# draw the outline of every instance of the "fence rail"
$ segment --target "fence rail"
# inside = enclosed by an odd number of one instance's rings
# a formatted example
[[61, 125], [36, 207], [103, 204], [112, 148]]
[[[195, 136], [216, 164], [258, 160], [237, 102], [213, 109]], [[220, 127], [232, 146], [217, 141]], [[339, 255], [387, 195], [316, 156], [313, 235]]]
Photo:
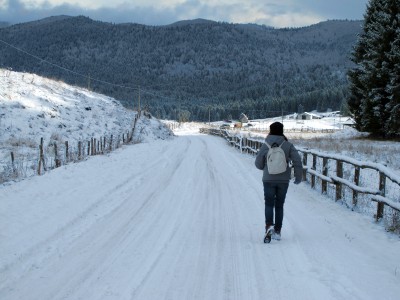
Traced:
[[[352, 208], [357, 207], [360, 194], [369, 195], [369, 201], [377, 202], [375, 217], [377, 221], [383, 218], [385, 213], [385, 205], [397, 212], [393, 218], [399, 218], [400, 206], [400, 177], [384, 165], [375, 163], [361, 161], [341, 155], [329, 154], [313, 150], [298, 148], [299, 152], [302, 154], [303, 170], [303, 179], [309, 181], [312, 188], [316, 188], [316, 179], [318, 178], [321, 182], [321, 192], [327, 194], [328, 184], [332, 184], [335, 190], [334, 196], [336, 201], [342, 200], [345, 195], [344, 186], [351, 190]], [[233, 134], [226, 130], [203, 128], [200, 131], [204, 133], [223, 137], [233, 146], [237, 148], [242, 152], [250, 153], [254, 155], [258, 152], [265, 141], [243, 137]], [[360, 180], [363, 170], [372, 170], [375, 174], [368, 174], [373, 178], [368, 182], [375, 182], [376, 187], [362, 186]], [[389, 184], [391, 188], [388, 188]]]

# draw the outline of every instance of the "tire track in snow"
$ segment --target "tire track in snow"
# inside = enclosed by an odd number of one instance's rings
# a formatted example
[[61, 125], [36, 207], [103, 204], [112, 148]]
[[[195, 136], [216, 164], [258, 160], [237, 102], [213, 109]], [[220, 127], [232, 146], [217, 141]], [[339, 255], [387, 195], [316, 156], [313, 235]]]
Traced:
[[[198, 214], [188, 218], [188, 222], [184, 221], [180, 229], [174, 237], [178, 241], [172, 241], [169, 250], [158, 263], [159, 270], [150, 275], [142, 286], [140, 293], [136, 293], [137, 299], [148, 298], [191, 299], [195, 298], [202, 299], [242, 299], [253, 295], [255, 299], [261, 294], [258, 290], [254, 291], [254, 268], [252, 252], [254, 242], [250, 238], [253, 228], [243, 224], [242, 214], [249, 215], [244, 209], [247, 203], [243, 201], [247, 191], [240, 192], [237, 185], [241, 183], [231, 179], [226, 172], [234, 171], [236, 166], [226, 168], [226, 164], [233, 162], [228, 158], [219, 157], [226, 155], [225, 151], [217, 155], [216, 151], [221, 151], [221, 140], [214, 140], [218, 144], [213, 146], [208, 137], [201, 137], [207, 140], [206, 145], [198, 146], [201, 151], [200, 159], [196, 162], [194, 168], [198, 170], [198, 174], [194, 175], [199, 179], [194, 190], [194, 203], [200, 203]], [[160, 270], [169, 270], [169, 277], [175, 278], [176, 283], [169, 281], [163, 286], [163, 275], [159, 276]], [[154, 285], [158, 285], [158, 291], [150, 291]], [[180, 257], [179, 261], [170, 257], [174, 254]], [[257, 235], [257, 244], [260, 245], [261, 238]], [[258, 214], [258, 201], [250, 200], [256, 204]], [[255, 213], [252, 209], [250, 214]]]
[[[151, 211], [156, 204], [156, 195], [161, 193], [174, 177], [181, 164], [181, 160], [177, 159], [171, 159], [171, 153], [162, 155], [157, 165], [161, 164], [166, 168], [170, 169], [172, 173], [168, 174], [163, 173], [155, 174], [154, 173], [160, 166], [155, 167], [144, 180], [145, 184], [147, 182], [153, 183], [156, 182], [159, 184], [155, 190], [145, 186], [140, 187], [144, 192], [135, 196], [142, 199], [142, 203], [140, 207], [130, 214], [129, 218], [125, 218], [127, 222], [113, 230], [116, 232], [115, 236], [119, 238], [115, 242], [115, 238], [108, 241], [102, 248], [107, 249], [107, 252], [113, 254], [113, 260], [104, 265], [104, 272], [95, 272], [101, 274], [107, 274], [114, 262], [119, 260], [119, 256], [129, 253], [129, 249], [134, 249], [136, 244], [143, 244], [142, 240], [148, 236], [148, 228], [144, 228], [142, 225], [143, 215], [148, 215], [147, 211]], [[168, 235], [164, 236], [164, 241], [157, 252], [157, 256], [151, 258], [152, 261], [146, 264], [151, 269], [157, 262], [162, 253], [162, 249], [167, 241], [174, 234], [173, 230], [168, 237]], [[81, 290], [86, 294], [86, 289], [84, 286], [76, 292], [76, 286], [71, 287], [75, 294]], [[181, 151], [182, 155], [190, 144], [190, 140]], [[117, 218], [114, 213], [111, 218], [114, 220]], [[96, 258], [94, 263], [99, 260]], [[138, 230], [141, 234], [137, 234]], [[90, 278], [94, 278], [93, 274]], [[118, 213], [118, 218], [121, 216]], [[112, 249], [118, 249], [115, 251]]]
[[[194, 220], [191, 216], [196, 214], [201, 203], [191, 203], [193, 195], [199, 190], [198, 186], [193, 186], [193, 189], [188, 189], [184, 184], [194, 185], [201, 170], [198, 169], [198, 157], [192, 155], [197, 151], [189, 149], [189, 152], [186, 152], [181, 166], [181, 170], [179, 170], [180, 176], [177, 177], [172, 189], [175, 189], [176, 196], [182, 198], [180, 211], [177, 217], [180, 221], [178, 225], [174, 227], [174, 234], [170, 238], [168, 245], [164, 249], [162, 255], [158, 255], [156, 261], [146, 273], [144, 277], [133, 291], [130, 299], [137, 299], [146, 298], [149, 296], [143, 296], [143, 293], [149, 293], [143, 288], [146, 286], [150, 286], [153, 288], [152, 279], [151, 278], [161, 276], [156, 282], [160, 288], [160, 282], [165, 282], [164, 272], [169, 272], [181, 259], [176, 260], [174, 257], [182, 258], [176, 254], [177, 253], [181, 239], [182, 230], [179, 230], [184, 226], [186, 226]], [[195, 142], [191, 149], [199, 147]], [[169, 264], [173, 258], [174, 264]], [[161, 296], [153, 296], [151, 298], [158, 298]], [[167, 267], [163, 266], [166, 264], [170, 265]], [[161, 274], [158, 268], [161, 268]], [[177, 239], [174, 237], [179, 236]], [[188, 173], [188, 167], [190, 171]], [[186, 182], [182, 182], [183, 179]], [[184, 233], [187, 230], [183, 230]]]
[[[111, 197], [115, 192], [127, 187], [129, 185], [137, 186], [140, 182], [139, 174], [143, 172], [142, 170], [134, 169], [134, 173], [123, 180], [121, 183], [106, 190], [102, 196], [83, 211], [78, 214], [77, 216], [70, 220], [61, 227], [56, 229], [52, 235], [43, 240], [36, 243], [32, 246], [20, 253], [17, 258], [1, 266], [0, 272], [10, 269], [15, 265], [24, 263], [34, 254], [39, 252], [43, 253], [47, 253], [50, 251], [43, 251], [49, 244], [53, 244], [62, 236], [64, 240], [66, 232], [71, 231], [72, 227], [82, 227], [81, 223], [86, 222], [91, 215], [95, 214], [95, 212], [109, 201]], [[74, 199], [83, 193], [81, 188], [75, 188], [71, 191], [67, 189], [71, 186], [68, 186], [57, 193], [69, 195], [68, 198]], [[151, 168], [155, 167], [160, 162], [156, 161], [149, 166]], [[116, 203], [116, 205], [123, 205], [123, 203]], [[45, 194], [40, 197], [49, 197]], [[51, 195], [50, 197], [53, 197], [57, 195]], [[36, 262], [36, 264], [40, 264], [40, 262]]]
[[[24, 257], [23, 265], [33, 265], [38, 266], [50, 259], [57, 260], [57, 256], [66, 256], [71, 249], [62, 249], [62, 253], [54, 253], [45, 257], [42, 261], [31, 263], [25, 263], [31, 259], [36, 260], [35, 254], [43, 251], [43, 247], [54, 242], [59, 239], [63, 239], [65, 232], [71, 231], [74, 225], [81, 226], [81, 222], [85, 220], [85, 216], [91, 212], [95, 208], [106, 200], [114, 196], [119, 197], [119, 188], [130, 183], [132, 179], [137, 177], [138, 173], [135, 173], [124, 182], [119, 184], [111, 190], [103, 197], [80, 216], [69, 223], [43, 243], [39, 244], [33, 249], [27, 252]], [[94, 267], [90, 267], [88, 263], [89, 259], [90, 253], [82, 253], [79, 249], [85, 249], [85, 245], [78, 243], [78, 240], [85, 236], [88, 232], [83, 232], [78, 238], [73, 240], [67, 245], [64, 244], [64, 247], [73, 247], [78, 248], [72, 253], [83, 255], [81, 272], [80, 273], [81, 276], [75, 276], [75, 280], [70, 283], [71, 287], [71, 291], [75, 290], [88, 276], [93, 271]], [[114, 226], [118, 219], [113, 216], [125, 211], [125, 205], [129, 202], [132, 195], [128, 195], [120, 204], [94, 223], [92, 227], [87, 228], [89, 232], [94, 229], [98, 231], [106, 231], [107, 225], [99, 226], [101, 223], [105, 224], [109, 219], [113, 219]], [[166, 162], [172, 171], [176, 171], [180, 163], [179, 159], [174, 161], [170, 160], [171, 156], [163, 154], [160, 159], [149, 166], [155, 168], [149, 168], [143, 172], [148, 174], [146, 178], [150, 180], [157, 180], [158, 174], [154, 174], [154, 170], [157, 170], [156, 166]], [[13, 281], [18, 283], [41, 271], [39, 268], [34, 268], [31, 270], [25, 270], [25, 272], [18, 271], [23, 274], [21, 277], [15, 277]], [[107, 250], [110, 244], [116, 244], [116, 239], [121, 236], [116, 235], [109, 242], [100, 246], [91, 241], [91, 247], [96, 247]], [[134, 214], [133, 218], [143, 211], [148, 203], [152, 200], [153, 192], [145, 200], [139, 208], [134, 207], [137, 211]], [[94, 262], [101, 261], [101, 254], [106, 255], [104, 250], [95, 254], [95, 258]], [[172, 179], [172, 175], [164, 178], [164, 183], [158, 187], [161, 189], [168, 184], [168, 180]], [[130, 218], [119, 227], [123, 228], [134, 223]], [[12, 286], [11, 280], [12, 278], [8, 278], [4, 285]], [[128, 231], [122, 238], [126, 238], [131, 232]], [[47, 299], [53, 299], [57, 296], [53, 294]], [[48, 273], [47, 268], [41, 272]], [[44, 295], [41, 295], [41, 299], [46, 299]], [[183, 148], [182, 153], [187, 149]], [[60, 260], [61, 265], [64, 260]], [[65, 286], [69, 285], [64, 283]]]
[[[131, 274], [133, 278], [129, 284], [129, 282], [125, 282], [124, 286], [130, 286], [133, 291], [133, 295], [139, 294], [141, 286], [142, 286], [146, 283], [148, 278], [156, 268], [165, 251], [169, 248], [170, 241], [174, 236], [181, 223], [173, 221], [168, 227], [164, 224], [169, 221], [163, 215], [160, 222], [160, 215], [158, 214], [150, 217], [155, 219], [154, 223], [151, 219], [144, 217], [131, 224], [135, 228], [129, 235], [132, 237], [135, 231], [140, 231], [140, 236], [135, 239], [126, 239], [127, 245], [123, 246], [119, 245], [118, 248], [127, 249], [134, 249], [134, 246], [138, 245], [147, 255], [140, 263], [140, 271], [136, 274]], [[182, 178], [180, 177], [187, 175], [187, 171], [183, 170], [186, 159], [185, 157], [183, 161], [179, 160], [176, 166], [171, 168], [173, 171], [173, 175], [166, 174], [168, 188], [170, 185], [174, 192], [180, 193], [180, 189], [178, 188]], [[147, 196], [148, 192], [153, 190], [144, 187], [143, 190], [147, 191], [145, 194], [148, 199], [156, 200], [153, 198], [159, 193], [151, 192]], [[177, 211], [174, 219], [178, 219], [182, 212]], [[182, 153], [178, 153], [177, 157], [186, 152], [185, 148]], [[163, 209], [158, 207], [157, 211], [161, 213]], [[148, 224], [154, 224], [154, 227], [148, 227]], [[126, 292], [124, 298], [129, 299]], [[178, 176], [174, 175], [180, 172], [182, 174]], [[163, 190], [162, 185], [158, 189]], [[152, 208], [156, 208], [154, 204]], [[166, 221], [161, 224], [162, 221]], [[85, 290], [83, 287], [81, 290]]]
[[[263, 231], [258, 229], [263, 225], [259, 223], [263, 218], [257, 218], [263, 214], [263, 209], [257, 210], [260, 208], [258, 198], [260, 192], [259, 187], [255, 187], [254, 182], [249, 182], [247, 178], [249, 173], [248, 165], [241, 162], [238, 158], [238, 154], [234, 148], [219, 154], [211, 156], [213, 160], [211, 164], [215, 165], [222, 161], [224, 168], [219, 176], [220, 182], [217, 184], [225, 189], [221, 199], [228, 199], [227, 204], [228, 209], [226, 214], [228, 230], [230, 250], [231, 272], [227, 272], [227, 282], [231, 282], [232, 288], [232, 292], [227, 294], [228, 298], [241, 299], [248, 297], [251, 299], [261, 296], [260, 291], [253, 288], [252, 285], [254, 269], [252, 263], [252, 251], [254, 242], [258, 240], [250, 239]], [[259, 220], [254, 228], [246, 223], [253, 218]], [[214, 151], [209, 154], [216, 153], [220, 145], [216, 144]], [[231, 176], [224, 176], [225, 172]]]

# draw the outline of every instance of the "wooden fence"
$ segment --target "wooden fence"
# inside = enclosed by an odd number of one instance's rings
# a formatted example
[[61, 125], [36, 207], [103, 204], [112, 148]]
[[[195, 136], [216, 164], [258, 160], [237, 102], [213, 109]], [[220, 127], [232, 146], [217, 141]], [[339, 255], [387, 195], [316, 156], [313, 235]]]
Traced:
[[[116, 135], [111, 134], [107, 137], [93, 138], [87, 141], [78, 141], [77, 145], [74, 147], [67, 141], [61, 144], [54, 142], [48, 145], [47, 149], [53, 149], [46, 152], [43, 138], [40, 139], [39, 150], [39, 157], [33, 161], [33, 167], [36, 171], [36, 175], [42, 175], [45, 171], [59, 167], [68, 163], [80, 161], [89, 156], [99, 155], [108, 153], [120, 147], [121, 145], [130, 143], [133, 141], [133, 137], [138, 119], [140, 118], [140, 114], [136, 114], [132, 129], [128, 130], [124, 133], [120, 133]], [[11, 152], [11, 171], [10, 178], [16, 178], [20, 177], [18, 173], [14, 152]]]
[[[378, 220], [384, 217], [386, 205], [397, 212], [397, 218], [400, 211], [400, 178], [390, 169], [380, 164], [361, 161], [340, 155], [330, 154], [312, 150], [297, 148], [302, 155], [303, 167], [303, 179], [310, 182], [311, 188], [316, 188], [316, 179], [318, 178], [321, 183], [321, 192], [326, 194], [328, 189], [328, 184], [332, 185], [335, 190], [334, 197], [336, 201], [342, 200], [345, 195], [344, 185], [351, 191], [352, 208], [357, 207], [358, 201], [360, 194], [369, 195], [369, 200], [377, 203], [375, 218]], [[220, 136], [224, 138], [233, 146], [246, 153], [257, 154], [264, 141], [232, 135], [227, 130], [211, 129], [204, 128], [199, 131], [205, 133]], [[363, 171], [372, 170], [375, 174], [370, 175], [372, 182], [375, 181], [375, 187], [365, 187], [360, 185], [360, 179]]]

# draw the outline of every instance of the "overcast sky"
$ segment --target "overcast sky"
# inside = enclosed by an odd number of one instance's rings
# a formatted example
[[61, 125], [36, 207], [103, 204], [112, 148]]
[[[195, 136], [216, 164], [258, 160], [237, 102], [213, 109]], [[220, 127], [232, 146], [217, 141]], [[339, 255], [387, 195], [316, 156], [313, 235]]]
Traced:
[[166, 25], [181, 20], [201, 18], [232, 23], [252, 23], [263, 24], [279, 28], [284, 27], [297, 27], [306, 26], [327, 20], [340, 19], [358, 20], [362, 19], [369, 0], [0, 0], [0, 21], [12, 23], [19, 23], [41, 19], [49, 16], [64, 15], [76, 16], [81, 15], [87, 16], [93, 19], [107, 22], [120, 23], [130, 22], [151, 25]]

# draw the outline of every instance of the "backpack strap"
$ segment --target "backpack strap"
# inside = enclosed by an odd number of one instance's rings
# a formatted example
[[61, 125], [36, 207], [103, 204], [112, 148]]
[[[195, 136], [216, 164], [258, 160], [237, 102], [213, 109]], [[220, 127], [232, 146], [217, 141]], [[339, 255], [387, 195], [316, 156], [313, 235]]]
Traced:
[[[265, 143], [270, 150], [272, 147], [273, 146], [270, 146], [266, 141]], [[281, 148], [282, 146], [282, 145], [287, 141], [283, 141], [280, 145], [277, 146]], [[278, 143], [275, 143], [272, 145], [276, 144]]]

